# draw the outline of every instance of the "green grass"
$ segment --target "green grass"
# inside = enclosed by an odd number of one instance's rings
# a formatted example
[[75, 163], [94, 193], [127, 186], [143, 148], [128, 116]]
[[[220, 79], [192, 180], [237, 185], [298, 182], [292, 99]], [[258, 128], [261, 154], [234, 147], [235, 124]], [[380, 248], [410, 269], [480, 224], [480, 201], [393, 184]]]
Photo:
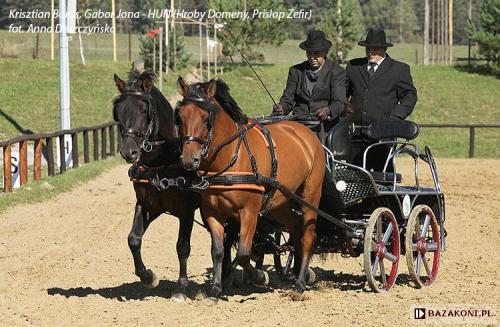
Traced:
[[112, 158], [106, 160], [80, 166], [78, 169], [72, 169], [63, 174], [58, 175], [54, 177], [44, 177], [41, 181], [28, 184], [28, 186], [17, 189], [10, 193], [0, 193], [0, 212], [4, 211], [10, 207], [21, 204], [35, 203], [50, 199], [56, 195], [70, 190], [77, 186], [82, 184], [98, 176], [107, 170], [122, 163], [120, 160]]
[[[59, 67], [57, 61], [9, 59], [0, 59], [0, 69], [3, 77], [0, 81], [0, 110], [6, 115], [14, 119], [21, 128], [39, 132], [55, 131], [60, 129], [59, 92]], [[78, 64], [71, 64], [70, 68], [71, 90], [71, 121], [72, 127], [95, 125], [112, 120], [111, 107], [111, 102], [117, 91], [113, 79], [113, 73], [117, 73], [124, 78], [129, 67], [127, 63], [93, 62], [86, 66]], [[19, 130], [9, 121], [0, 115], [0, 139], [21, 134]]]

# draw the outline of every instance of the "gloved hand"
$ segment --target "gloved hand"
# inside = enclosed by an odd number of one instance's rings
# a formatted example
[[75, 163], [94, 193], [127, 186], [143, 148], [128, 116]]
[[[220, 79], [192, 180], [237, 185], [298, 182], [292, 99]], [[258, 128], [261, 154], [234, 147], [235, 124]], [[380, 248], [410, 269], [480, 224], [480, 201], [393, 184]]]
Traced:
[[316, 109], [315, 112], [316, 117], [320, 120], [323, 121], [329, 120], [330, 113], [330, 109], [327, 107], [323, 107]]
[[354, 112], [354, 108], [353, 110], [352, 104], [353, 103], [349, 102], [344, 106], [344, 109], [342, 113], [342, 116], [348, 116], [353, 114]]
[[280, 116], [285, 114], [284, 111], [283, 106], [279, 103], [278, 103], [273, 106], [273, 110], [271, 116]]

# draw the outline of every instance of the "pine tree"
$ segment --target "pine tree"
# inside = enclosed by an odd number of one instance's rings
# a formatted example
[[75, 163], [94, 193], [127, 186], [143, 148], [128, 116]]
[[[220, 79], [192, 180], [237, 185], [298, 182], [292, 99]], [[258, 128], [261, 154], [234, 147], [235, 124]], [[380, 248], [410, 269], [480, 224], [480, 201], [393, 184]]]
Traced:
[[[168, 67], [173, 70], [184, 68], [186, 67], [190, 57], [191, 56], [185, 52], [185, 43], [182, 28], [176, 28], [176, 46], [175, 50], [176, 56], [176, 67], [174, 67], [174, 60], [173, 33], [169, 33], [169, 45], [168, 50], [164, 47], [162, 52], [163, 56], [162, 60], [163, 64], [162, 70], [165, 71], [167, 63], [167, 57], [168, 59]], [[160, 35], [157, 35], [156, 41], [155, 43], [151, 37], [144, 35], [139, 38], [140, 44], [140, 56], [145, 62], [145, 67], [151, 70], [153, 69], [153, 45], [156, 44], [156, 68], [158, 71], [159, 55], [159, 39]]]
[[347, 57], [348, 53], [360, 38], [362, 34], [363, 28], [361, 21], [361, 13], [358, 1], [356, 0], [329, 0], [328, 9], [321, 16], [321, 20], [318, 24], [318, 26], [327, 36], [327, 38], [331, 40], [333, 44], [329, 52], [329, 56], [339, 62], [345, 62]]
[[[217, 22], [225, 24], [223, 28], [232, 40], [227, 37], [221, 36], [222, 48], [222, 54], [231, 58], [237, 54], [237, 50], [234, 48], [233, 43], [239, 48], [247, 59], [264, 61], [264, 55], [256, 49], [258, 46], [266, 43], [278, 46], [282, 44], [287, 36], [287, 27], [289, 23], [288, 19], [258, 18], [253, 19], [251, 18], [247, 20], [237, 19], [228, 19]], [[269, 10], [287, 12], [286, 8], [282, 5], [282, 1], [274, 0], [255, 0], [249, 1], [245, 0], [236, 2], [232, 0], [220, 0], [218, 1], [211, 1], [210, 8], [220, 12], [237, 11], [242, 12], [246, 10], [251, 16], [255, 9], [263, 10]]]
[[479, 53], [487, 59], [489, 65], [495, 72], [500, 73], [500, 0], [484, 0], [484, 1], [479, 14], [481, 27], [479, 31], [472, 33], [472, 39], [478, 43], [479, 49]]

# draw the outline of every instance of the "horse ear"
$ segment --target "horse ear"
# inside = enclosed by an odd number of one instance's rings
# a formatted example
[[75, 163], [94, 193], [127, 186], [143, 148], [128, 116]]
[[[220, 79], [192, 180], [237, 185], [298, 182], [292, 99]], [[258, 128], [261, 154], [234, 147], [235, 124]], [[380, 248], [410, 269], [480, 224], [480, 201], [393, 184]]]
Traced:
[[142, 82], [142, 88], [145, 93], [149, 93], [153, 87], [154, 85], [153, 78], [149, 76], [147, 76]]
[[186, 97], [188, 92], [188, 87], [180, 75], [177, 80], [177, 87], [178, 91], [181, 96]]
[[115, 73], [114, 76], [114, 80], [117, 87], [121, 94], [122, 93], [123, 93], [124, 88], [125, 86], [125, 82], [119, 78]]
[[215, 79], [211, 79], [209, 82], [209, 84], [207, 90], [207, 95], [209, 99], [214, 98], [214, 97], [216, 93], [216, 81]]

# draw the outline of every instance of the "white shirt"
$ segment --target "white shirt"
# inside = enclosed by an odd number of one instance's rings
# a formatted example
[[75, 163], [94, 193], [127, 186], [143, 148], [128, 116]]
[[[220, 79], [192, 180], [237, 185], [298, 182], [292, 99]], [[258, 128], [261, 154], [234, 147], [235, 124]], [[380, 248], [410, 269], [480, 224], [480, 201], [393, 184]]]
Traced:
[[[374, 68], [375, 73], [376, 71], [381, 64], [385, 59], [386, 56], [384, 54], [384, 57], [379, 61], [375, 63]], [[371, 69], [370, 68], [370, 62], [368, 62], [367, 65], [367, 70]]]

